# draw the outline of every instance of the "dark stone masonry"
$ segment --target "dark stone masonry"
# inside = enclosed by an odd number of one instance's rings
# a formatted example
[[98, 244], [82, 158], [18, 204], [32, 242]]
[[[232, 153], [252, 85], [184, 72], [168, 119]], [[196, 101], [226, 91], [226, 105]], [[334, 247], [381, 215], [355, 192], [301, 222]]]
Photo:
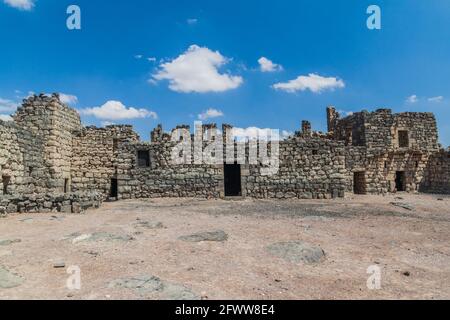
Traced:
[[180, 158], [187, 157], [193, 162], [175, 163], [171, 160], [175, 149], [181, 142], [192, 142], [196, 134], [204, 138], [200, 148], [204, 154], [210, 143], [219, 143], [223, 150], [208, 152], [212, 159], [221, 159], [222, 153], [228, 152], [225, 142], [229, 139], [226, 134], [232, 127], [226, 124], [222, 128], [225, 138], [216, 134], [216, 124], [202, 125], [200, 132], [190, 135], [190, 126], [179, 126], [167, 134], [160, 125], [151, 132], [151, 142], [142, 142], [131, 126], [83, 127], [78, 112], [61, 103], [58, 94], [50, 96], [41, 94], [26, 99], [13, 117], [13, 122], [0, 122], [0, 216], [18, 212], [68, 212], [79, 213], [90, 207], [99, 207], [104, 200], [163, 197], [187, 197], [220, 198], [231, 196], [259, 198], [273, 198], [326, 199], [344, 197], [346, 193], [367, 194], [382, 194], [398, 192], [424, 192], [450, 194], [450, 151], [442, 149], [438, 142], [437, 125], [433, 113], [407, 113], [393, 114], [388, 108], [372, 112], [362, 111], [342, 119], [333, 107], [327, 109], [328, 133], [314, 132], [309, 121], [303, 121], [300, 132], [279, 142], [277, 170], [274, 174], [263, 174], [266, 164], [249, 162], [250, 142], [232, 142], [234, 154], [240, 148], [245, 151], [245, 156], [235, 163], [194, 161], [199, 150], [189, 143], [189, 152], [179, 151]]

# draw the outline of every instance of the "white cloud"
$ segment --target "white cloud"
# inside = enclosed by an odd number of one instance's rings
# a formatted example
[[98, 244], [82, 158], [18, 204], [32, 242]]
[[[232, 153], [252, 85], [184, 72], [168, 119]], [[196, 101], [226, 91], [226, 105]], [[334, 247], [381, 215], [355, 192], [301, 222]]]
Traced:
[[205, 47], [200, 47], [196, 45], [191, 45], [187, 51], [172, 61], [161, 64], [157, 73], [153, 75], [153, 80], [168, 80], [170, 89], [177, 92], [188, 93], [195, 92], [199, 93], [214, 92], [222, 92], [237, 88], [243, 83], [242, 77], [219, 73], [219, 68], [227, 63], [229, 60], [223, 56], [217, 51], [212, 51]]
[[146, 118], [150, 118], [157, 119], [157, 114], [154, 112], [143, 108], [139, 109], [131, 107], [127, 107], [118, 101], [108, 101], [103, 105], [99, 107], [88, 108], [80, 110], [81, 114], [93, 116], [99, 119], [106, 120], [122, 120], [129, 119]]
[[224, 114], [222, 111], [215, 109], [211, 108], [198, 115], [198, 119], [201, 120], [206, 120], [211, 118], [215, 118], [224, 116]]
[[444, 97], [442, 96], [438, 96], [436, 97], [432, 97], [428, 99], [429, 102], [433, 102], [438, 103], [443, 101]]
[[187, 23], [190, 25], [193, 25], [198, 23], [198, 19], [196, 18], [189, 18], [191, 19], [187, 19]]
[[260, 70], [263, 72], [272, 72], [279, 71], [283, 70], [282, 66], [278, 64], [273, 63], [273, 62], [265, 57], [261, 57], [258, 61], [258, 62], [260, 66]]
[[323, 77], [316, 74], [312, 73], [307, 76], [299, 76], [298, 78], [289, 81], [285, 83], [278, 83], [273, 85], [273, 89], [280, 90], [292, 93], [299, 91], [309, 90], [314, 93], [320, 93], [323, 91], [328, 90], [332, 91], [338, 88], [344, 88], [345, 86], [344, 81], [335, 77]]
[[11, 100], [0, 98], [0, 112], [4, 112], [11, 113], [15, 112], [19, 104]]
[[232, 128], [232, 136], [238, 141], [245, 141], [257, 139], [262, 140], [266, 140], [274, 141], [278, 141], [283, 138], [283, 134], [291, 134], [287, 131], [283, 131], [280, 138], [280, 130], [268, 129], [269, 128], [264, 129], [256, 127], [240, 128], [234, 127], [236, 128]]
[[134, 58], [137, 59], [142, 59], [143, 57], [143, 55], [137, 54], [139, 55], [135, 55]]
[[5, 3], [10, 6], [16, 8], [20, 10], [27, 10], [25, 11], [31, 10], [34, 6], [34, 0], [4, 0], [4, 4]]
[[156, 60], [156, 57], [149, 57], [146, 59], [150, 62], [156, 62], [157, 58]]
[[418, 102], [419, 100], [417, 96], [418, 95], [412, 95], [410, 96], [406, 99], [407, 104], [408, 103], [413, 104]]
[[341, 110], [337, 110], [337, 111], [340, 115], [345, 117], [350, 116], [354, 114], [355, 113], [351, 111]]
[[13, 121], [12, 117], [8, 115], [6, 115], [0, 114], [0, 120], [8, 122], [9, 121]]
[[68, 94], [60, 93], [60, 101], [65, 104], [69, 105], [73, 105], [77, 104], [78, 100], [77, 96]]
[[102, 121], [101, 124], [102, 127], [106, 127], [108, 126], [115, 125], [115, 123], [110, 121]]

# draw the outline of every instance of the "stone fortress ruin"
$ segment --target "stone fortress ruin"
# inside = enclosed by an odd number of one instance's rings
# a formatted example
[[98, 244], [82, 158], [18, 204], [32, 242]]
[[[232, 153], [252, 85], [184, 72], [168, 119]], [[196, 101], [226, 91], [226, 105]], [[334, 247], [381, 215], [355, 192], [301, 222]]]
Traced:
[[[205, 137], [203, 145], [220, 138], [225, 150], [226, 133], [233, 127], [226, 125], [222, 127], [223, 136], [217, 136], [216, 124], [204, 125], [191, 136], [189, 126], [179, 126], [170, 133], [165, 133], [160, 125], [151, 132], [151, 142], [142, 142], [131, 126], [116, 125], [103, 128], [83, 127], [78, 112], [60, 102], [58, 94], [42, 95], [28, 97], [18, 109], [11, 122], [0, 121], [0, 215], [21, 212], [53, 212], [79, 213], [90, 207], [97, 207], [106, 200], [165, 197], [191, 197], [214, 198], [238, 197], [293, 199], [327, 199], [344, 197], [346, 193], [365, 194], [382, 194], [398, 192], [421, 192], [450, 194], [450, 151], [439, 146], [436, 120], [432, 113], [404, 113], [394, 114], [387, 108], [373, 112], [362, 111], [342, 119], [333, 107], [327, 108], [328, 133], [313, 132], [310, 123], [303, 120], [301, 132], [279, 142], [277, 173], [270, 175], [263, 175], [264, 163], [249, 164], [244, 158], [232, 163], [173, 163], [172, 154], [179, 141], [194, 139], [196, 134]], [[244, 148], [248, 157], [248, 142], [232, 142], [238, 148]], [[192, 157], [197, 152], [193, 148], [192, 153], [180, 153], [180, 157]], [[173, 140], [174, 132], [189, 132]]]

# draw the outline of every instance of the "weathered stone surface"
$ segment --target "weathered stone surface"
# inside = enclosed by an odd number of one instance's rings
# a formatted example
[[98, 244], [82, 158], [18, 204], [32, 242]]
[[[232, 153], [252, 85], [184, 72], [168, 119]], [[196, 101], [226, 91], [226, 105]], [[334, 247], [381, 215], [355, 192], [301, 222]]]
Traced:
[[287, 242], [277, 243], [270, 245], [267, 249], [270, 253], [289, 262], [294, 263], [317, 264], [325, 259], [325, 253], [323, 249], [317, 246], [312, 245], [299, 241], [294, 241], [292, 242]]
[[155, 229], [161, 229], [165, 228], [163, 224], [161, 222], [145, 221], [140, 221], [136, 223], [135, 226], [139, 228], [150, 229], [150, 230]]
[[202, 232], [190, 235], [178, 237], [180, 238], [178, 239], [186, 242], [200, 242], [204, 241], [217, 242], [224, 242], [228, 240], [228, 236], [224, 231], [220, 230], [216, 231], [208, 232]]
[[64, 239], [62, 240], [67, 240], [67, 239], [71, 240], [73, 244], [81, 243], [83, 242], [112, 241], [117, 241], [126, 242], [134, 240], [134, 238], [128, 235], [118, 235], [105, 232], [96, 232], [98, 233], [86, 234], [82, 234], [76, 233], [68, 236]]
[[0, 238], [0, 246], [8, 246], [13, 244], [20, 243], [21, 241], [21, 239], [5, 240], [1, 240]]
[[415, 208], [411, 205], [405, 203], [399, 202], [391, 202], [391, 205], [402, 208], [403, 209], [410, 211], [413, 211], [414, 209]]
[[25, 280], [21, 277], [13, 273], [4, 267], [0, 265], [0, 288], [4, 289], [8, 289], [17, 287], [21, 285]]
[[143, 275], [135, 277], [120, 279], [113, 281], [109, 284], [109, 288], [121, 288], [135, 290], [138, 294], [143, 296], [158, 295], [161, 299], [172, 300], [199, 300], [200, 297], [184, 286], [163, 281], [159, 277]]

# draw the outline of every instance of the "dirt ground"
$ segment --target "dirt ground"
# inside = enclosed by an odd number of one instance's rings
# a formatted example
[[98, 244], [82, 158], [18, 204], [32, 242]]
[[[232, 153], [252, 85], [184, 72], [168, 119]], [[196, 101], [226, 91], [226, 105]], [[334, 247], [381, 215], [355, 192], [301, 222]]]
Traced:
[[[293, 299], [450, 299], [450, 196], [397, 194], [386, 196], [354, 196], [338, 200], [227, 200], [167, 199], [135, 200], [106, 203], [99, 210], [90, 210], [83, 215], [45, 214], [31, 214], [13, 215], [0, 220], [0, 299]], [[272, 244], [300, 242], [323, 249], [326, 257], [315, 263], [296, 262], [288, 257], [278, 256], [268, 249]], [[67, 288], [68, 267], [79, 266], [81, 285], [80, 291]], [[380, 290], [370, 290], [367, 285], [370, 266], [379, 266], [381, 286]], [[186, 241], [194, 233], [219, 231], [217, 241]], [[393, 205], [392, 201], [398, 203], [405, 208]]]

